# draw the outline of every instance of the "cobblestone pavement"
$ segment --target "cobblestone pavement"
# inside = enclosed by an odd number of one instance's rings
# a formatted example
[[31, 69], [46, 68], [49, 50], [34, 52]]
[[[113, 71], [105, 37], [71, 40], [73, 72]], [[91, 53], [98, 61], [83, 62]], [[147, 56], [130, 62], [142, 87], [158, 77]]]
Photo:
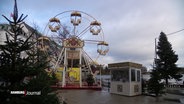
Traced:
[[[110, 94], [110, 93], [106, 91], [102, 91], [86, 90], [60, 90], [59, 93], [60, 99], [64, 99], [67, 103], [68, 104], [182, 104], [179, 101], [180, 98], [184, 98], [183, 96], [167, 94], [160, 98], [160, 101], [156, 101], [156, 99], [154, 97], [141, 95], [140, 96], [128, 97], [114, 94]], [[174, 99], [178, 99], [177, 101]]]

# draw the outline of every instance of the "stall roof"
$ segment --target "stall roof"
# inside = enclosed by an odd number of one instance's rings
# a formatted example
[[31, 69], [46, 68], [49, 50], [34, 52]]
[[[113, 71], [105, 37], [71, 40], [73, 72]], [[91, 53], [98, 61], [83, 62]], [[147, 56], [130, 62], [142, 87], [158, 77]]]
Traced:
[[108, 64], [109, 69], [110, 68], [119, 67], [132, 67], [141, 69], [143, 67], [142, 64], [140, 64], [132, 62], [121, 62], [117, 63], [112, 63]]

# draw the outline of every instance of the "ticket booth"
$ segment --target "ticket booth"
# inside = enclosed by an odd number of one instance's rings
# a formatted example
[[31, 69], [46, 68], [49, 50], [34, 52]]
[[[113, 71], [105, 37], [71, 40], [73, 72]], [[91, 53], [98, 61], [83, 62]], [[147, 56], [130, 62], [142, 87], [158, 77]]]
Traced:
[[142, 91], [140, 90], [142, 90], [141, 85], [141, 71], [142, 65], [137, 63], [129, 62], [123, 62], [121, 63], [114, 63], [108, 64], [108, 66], [111, 71], [111, 80], [110, 93], [118, 94], [128, 96], [133, 96], [140, 95]]

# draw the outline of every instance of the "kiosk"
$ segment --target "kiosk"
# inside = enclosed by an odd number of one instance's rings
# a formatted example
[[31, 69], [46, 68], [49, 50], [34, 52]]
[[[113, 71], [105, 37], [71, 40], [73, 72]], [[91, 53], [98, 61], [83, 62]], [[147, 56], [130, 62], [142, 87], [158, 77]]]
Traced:
[[137, 63], [129, 62], [123, 62], [121, 63], [116, 63], [108, 64], [108, 66], [111, 71], [111, 80], [110, 93], [118, 94], [127, 96], [131, 96], [140, 95], [142, 91], [140, 90], [142, 90], [141, 85], [141, 71], [142, 65]]

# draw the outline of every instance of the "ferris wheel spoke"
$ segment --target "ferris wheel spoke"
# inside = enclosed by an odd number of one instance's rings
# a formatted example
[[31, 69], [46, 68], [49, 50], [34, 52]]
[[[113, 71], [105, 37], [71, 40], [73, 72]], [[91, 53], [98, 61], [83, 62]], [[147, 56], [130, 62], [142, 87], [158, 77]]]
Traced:
[[104, 41], [99, 40], [83, 40], [87, 43], [92, 43], [97, 44]]
[[97, 63], [98, 58], [99, 60], [100, 55], [99, 53], [97, 57], [95, 60]]
[[90, 25], [88, 26], [76, 36], [78, 37], [82, 37], [82, 35], [84, 35], [87, 31], [88, 33], [88, 29], [89, 30], [91, 26]]
[[76, 35], [76, 26], [74, 26], [73, 33], [73, 35], [77, 36]]
[[[70, 30], [67, 30], [67, 27], [62, 25], [61, 23], [60, 26], [62, 27], [63, 31], [61, 29], [58, 34], [62, 36], [63, 38], [67, 38], [67, 34], [69, 38], [71, 36], [73, 35], [68, 31]], [[65, 34], [65, 32], [66, 32], [66, 33]]]

